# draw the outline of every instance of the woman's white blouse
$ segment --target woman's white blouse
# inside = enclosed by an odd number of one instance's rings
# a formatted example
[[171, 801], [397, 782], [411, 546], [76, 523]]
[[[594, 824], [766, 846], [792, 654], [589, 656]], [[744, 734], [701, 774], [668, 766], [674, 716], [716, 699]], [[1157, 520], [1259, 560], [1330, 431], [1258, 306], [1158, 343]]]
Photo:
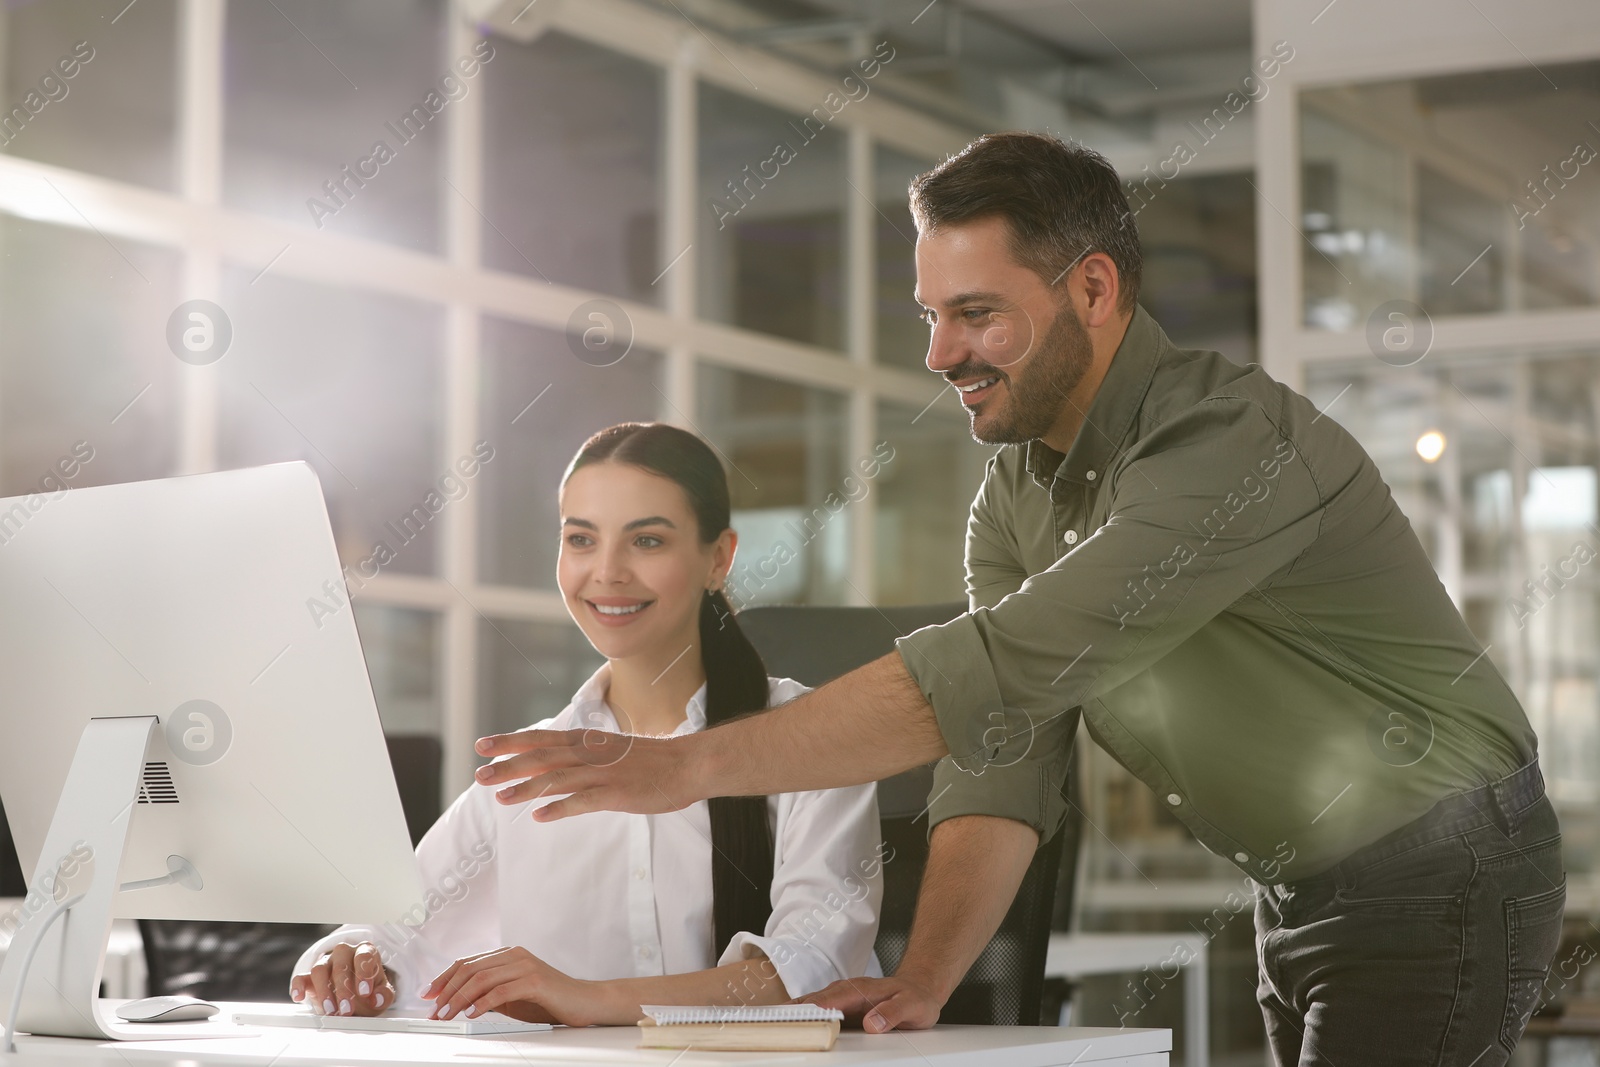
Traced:
[[[763, 932], [741, 932], [718, 953], [713, 947], [710, 814], [705, 801], [660, 816], [598, 811], [545, 824], [533, 821], [531, 811], [556, 796], [512, 807], [496, 802], [493, 788], [475, 784], [454, 801], [416, 846], [427, 901], [424, 922], [341, 927], [306, 949], [295, 970], [304, 972], [334, 942], [372, 940], [396, 976], [399, 1008], [422, 1008], [421, 991], [455, 959], [517, 945], [569, 976], [592, 980], [678, 974], [738, 961], [760, 950], [772, 961], [790, 997], [802, 996], [844, 977], [882, 974], [873, 950], [881, 899], [883, 858], [874, 785], [774, 795], [767, 799], [775, 853], [771, 916]], [[611, 666], [603, 664], [558, 716], [537, 725], [544, 729], [620, 729], [604, 700]], [[705, 728], [705, 685], [687, 704], [687, 718], [674, 735]], [[792, 679], [769, 678], [770, 705], [782, 704], [809, 690]]]

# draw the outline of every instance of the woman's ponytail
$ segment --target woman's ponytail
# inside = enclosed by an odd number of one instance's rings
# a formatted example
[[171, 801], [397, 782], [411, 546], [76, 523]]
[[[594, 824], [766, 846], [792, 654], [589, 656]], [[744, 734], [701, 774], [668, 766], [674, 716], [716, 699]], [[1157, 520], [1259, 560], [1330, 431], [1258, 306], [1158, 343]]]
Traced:
[[[766, 797], [720, 797], [709, 800], [712, 845], [713, 917], [715, 944], [720, 952], [741, 930], [763, 934], [772, 909], [770, 896], [774, 867], [774, 850]], [[702, 599], [699, 624], [706, 683], [706, 719], [708, 728], [768, 705], [769, 687], [766, 668], [759, 654], [739, 627], [724, 593], [710, 589]]]

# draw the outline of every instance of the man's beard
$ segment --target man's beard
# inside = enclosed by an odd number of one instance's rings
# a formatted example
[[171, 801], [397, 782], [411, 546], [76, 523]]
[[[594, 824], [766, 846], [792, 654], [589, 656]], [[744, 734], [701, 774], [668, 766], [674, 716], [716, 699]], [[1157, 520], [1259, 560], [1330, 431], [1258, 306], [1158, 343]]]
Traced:
[[[1007, 405], [999, 415], [981, 416], [977, 410], [970, 411], [972, 437], [983, 444], [1021, 443], [1043, 437], [1060, 416], [1074, 388], [1082, 381], [1093, 360], [1093, 344], [1070, 302], [1062, 305], [1035, 351], [1019, 361], [1020, 371], [1006, 376]], [[953, 380], [1000, 371], [987, 364], [976, 366], [965, 365], [946, 375]], [[980, 417], [985, 423], [980, 431]]]

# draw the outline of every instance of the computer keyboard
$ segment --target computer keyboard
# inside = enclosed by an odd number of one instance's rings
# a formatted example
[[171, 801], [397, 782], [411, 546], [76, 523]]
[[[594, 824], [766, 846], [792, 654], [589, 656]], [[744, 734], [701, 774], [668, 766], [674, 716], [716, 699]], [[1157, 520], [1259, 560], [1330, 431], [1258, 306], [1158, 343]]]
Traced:
[[231, 1017], [234, 1024], [244, 1026], [283, 1026], [313, 1029], [469, 1036], [502, 1035], [553, 1030], [551, 1024], [524, 1022], [497, 1012], [489, 1012], [474, 1018], [458, 1016], [448, 1019], [430, 1019], [419, 1013], [390, 1012], [372, 1017], [318, 1014], [299, 1006], [274, 1011], [263, 1005], [261, 1009], [234, 1012]]

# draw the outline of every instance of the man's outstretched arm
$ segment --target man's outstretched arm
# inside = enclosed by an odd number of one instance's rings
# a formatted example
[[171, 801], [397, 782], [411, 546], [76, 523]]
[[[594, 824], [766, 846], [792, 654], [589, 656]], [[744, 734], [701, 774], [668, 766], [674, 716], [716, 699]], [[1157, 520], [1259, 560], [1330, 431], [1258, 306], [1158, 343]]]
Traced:
[[836, 982], [802, 1000], [842, 1010], [852, 1020], [860, 1019], [865, 1031], [877, 1033], [893, 1029], [925, 1029], [937, 1022], [941, 1009], [1003, 921], [1038, 846], [1039, 834], [1025, 823], [993, 816], [967, 815], [944, 819], [932, 831], [929, 854], [906, 952], [894, 976], [880, 979], [854, 978]]
[[543, 822], [599, 809], [658, 814], [715, 796], [763, 795], [862, 784], [932, 762], [948, 752], [934, 712], [898, 652], [891, 652], [779, 707], [700, 732], [669, 738], [634, 737], [593, 731], [522, 731], [480, 739], [476, 749], [481, 755], [504, 758], [478, 769], [476, 780], [483, 785], [510, 783], [495, 794], [502, 804], [523, 804], [543, 797], [571, 794], [535, 810], [534, 817]]

